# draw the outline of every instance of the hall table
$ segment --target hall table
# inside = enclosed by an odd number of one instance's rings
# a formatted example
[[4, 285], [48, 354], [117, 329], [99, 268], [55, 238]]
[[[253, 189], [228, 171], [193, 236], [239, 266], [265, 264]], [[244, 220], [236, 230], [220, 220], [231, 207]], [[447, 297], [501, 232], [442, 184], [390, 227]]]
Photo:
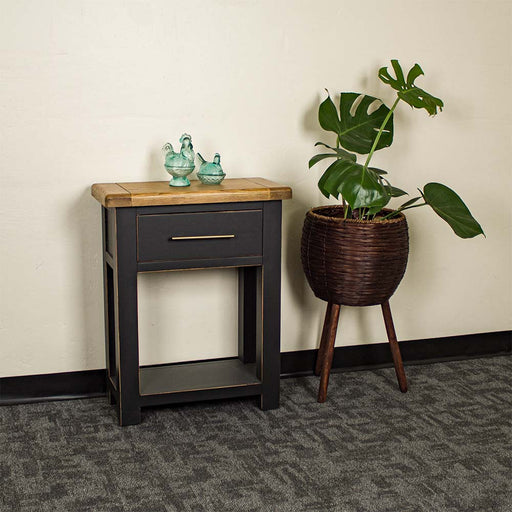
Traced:
[[[194, 179], [189, 187], [170, 187], [167, 182], [113, 183], [93, 184], [91, 194], [102, 204], [103, 254], [107, 388], [109, 402], [117, 406], [120, 426], [138, 424], [141, 420], [141, 407], [244, 396], [260, 396], [260, 407], [265, 410], [279, 407], [280, 349], [281, 218], [282, 200], [291, 198], [291, 189], [262, 178], [225, 179], [220, 185], [205, 185]], [[237, 267], [239, 276], [238, 357], [225, 359], [145, 366], [139, 364], [137, 283], [137, 273]], [[170, 343], [194, 343], [184, 334], [179, 341], [170, 334]]]

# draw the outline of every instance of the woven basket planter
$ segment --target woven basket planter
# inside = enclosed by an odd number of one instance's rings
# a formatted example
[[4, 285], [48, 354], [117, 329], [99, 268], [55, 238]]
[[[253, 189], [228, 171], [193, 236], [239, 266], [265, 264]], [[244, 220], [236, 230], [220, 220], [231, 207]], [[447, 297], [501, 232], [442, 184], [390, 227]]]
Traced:
[[405, 272], [408, 255], [408, 232], [406, 219], [403, 214], [388, 220], [363, 221], [354, 219], [343, 219], [343, 206], [327, 206], [314, 208], [307, 212], [303, 229], [301, 245], [301, 258], [305, 274], [314, 293], [318, 298], [331, 303], [350, 306], [365, 306], [381, 304], [390, 298], [398, 286]]

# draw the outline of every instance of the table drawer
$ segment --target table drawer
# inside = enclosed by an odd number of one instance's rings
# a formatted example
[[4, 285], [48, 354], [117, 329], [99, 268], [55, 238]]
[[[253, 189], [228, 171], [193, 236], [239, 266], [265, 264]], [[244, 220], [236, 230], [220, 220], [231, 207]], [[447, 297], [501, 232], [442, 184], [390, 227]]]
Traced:
[[257, 210], [232, 211], [141, 215], [138, 216], [138, 261], [159, 261], [209, 259], [262, 255], [262, 210]]

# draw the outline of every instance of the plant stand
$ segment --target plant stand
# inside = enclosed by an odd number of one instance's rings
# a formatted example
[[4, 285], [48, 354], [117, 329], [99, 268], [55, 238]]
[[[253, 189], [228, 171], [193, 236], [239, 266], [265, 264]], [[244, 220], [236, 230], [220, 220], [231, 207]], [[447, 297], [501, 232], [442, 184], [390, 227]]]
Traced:
[[[318, 402], [322, 403], [326, 401], [329, 377], [333, 359], [335, 342], [341, 305], [328, 302], [325, 317], [315, 368], [315, 375], [320, 375], [320, 384], [318, 394]], [[407, 391], [407, 381], [400, 351], [394, 327], [389, 301], [387, 299], [381, 306], [393, 361], [400, 391], [404, 393]]]

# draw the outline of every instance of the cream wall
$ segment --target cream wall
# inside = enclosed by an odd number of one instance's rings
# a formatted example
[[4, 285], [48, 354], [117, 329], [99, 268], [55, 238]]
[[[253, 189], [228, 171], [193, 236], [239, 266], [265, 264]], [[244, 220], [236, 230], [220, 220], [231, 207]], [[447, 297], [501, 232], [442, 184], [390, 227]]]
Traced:
[[[0, 0], [0, 143], [1, 273], [0, 376], [72, 371], [104, 367], [100, 223], [100, 206], [90, 197], [89, 188], [93, 182], [166, 180], [160, 148], [167, 140], [176, 143], [182, 131], [191, 132], [196, 148], [209, 157], [217, 150], [230, 177], [261, 176], [292, 186], [295, 197], [283, 206], [282, 351], [315, 348], [324, 305], [312, 296], [302, 274], [298, 253], [302, 219], [307, 208], [325, 202], [315, 186], [321, 170], [307, 171], [307, 160], [315, 153], [314, 142], [326, 137], [317, 128], [316, 111], [325, 89], [365, 91], [391, 101], [391, 92], [376, 80], [377, 68], [398, 57], [406, 67], [419, 61], [427, 75], [417, 81], [445, 101], [446, 108], [436, 119], [402, 105], [396, 116], [395, 145], [375, 155], [374, 164], [391, 171], [394, 184], [411, 191], [429, 181], [440, 181], [456, 188], [484, 227], [488, 239], [459, 240], [431, 211], [413, 210], [410, 214], [411, 253], [407, 275], [392, 301], [397, 331], [402, 340], [511, 329], [511, 236], [511, 49], [512, 3], [508, 1], [307, 1], [285, 0], [146, 1]], [[234, 271], [212, 271], [156, 274], [140, 277], [141, 362], [150, 363], [234, 355], [236, 348], [236, 277]], [[378, 308], [347, 309], [343, 311], [338, 345], [367, 344], [386, 339]]]

